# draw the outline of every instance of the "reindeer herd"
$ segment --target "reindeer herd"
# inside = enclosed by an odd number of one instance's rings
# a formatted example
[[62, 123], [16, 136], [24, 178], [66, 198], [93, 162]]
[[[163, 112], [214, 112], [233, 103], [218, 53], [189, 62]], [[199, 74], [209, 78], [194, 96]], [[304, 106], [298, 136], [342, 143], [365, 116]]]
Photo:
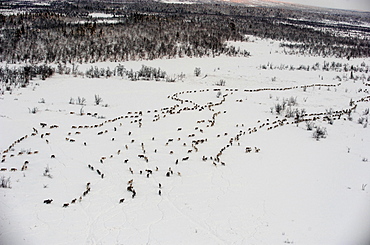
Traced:
[[[66, 132], [65, 141], [78, 147], [89, 147], [89, 142], [83, 135], [92, 133], [99, 142], [104, 135], [109, 135], [109, 141], [116, 142], [125, 135], [127, 142], [119, 145], [119, 149], [113, 149], [110, 154], [101, 157], [94, 162], [86, 163], [87, 169], [96, 174], [86, 185], [80, 195], [60, 205], [65, 208], [82, 201], [91, 191], [92, 183], [112, 177], [104, 173], [105, 165], [112, 161], [118, 161], [128, 169], [121, 174], [123, 181], [127, 182], [127, 191], [133, 200], [138, 195], [134, 178], [150, 179], [153, 175], [169, 178], [174, 176], [181, 177], [181, 164], [188, 161], [199, 162], [211, 162], [213, 166], [227, 166], [226, 161], [222, 159], [225, 151], [234, 146], [241, 146], [241, 138], [257, 133], [262, 130], [268, 131], [291, 124], [297, 124], [304, 121], [346, 120], [343, 115], [348, 114], [355, 110], [358, 103], [365, 103], [370, 101], [370, 96], [363, 97], [355, 101], [351, 100], [349, 107], [345, 109], [328, 112], [323, 112], [304, 114], [300, 119], [277, 116], [273, 119], [257, 120], [255, 125], [247, 125], [243, 123], [236, 124], [234, 129], [228, 132], [219, 132], [213, 136], [219, 120], [227, 120], [227, 110], [221, 110], [223, 103], [233, 103], [227, 99], [235, 93], [252, 93], [268, 91], [281, 91], [314, 87], [336, 87], [341, 85], [340, 83], [335, 85], [316, 84], [281, 88], [267, 88], [238, 90], [229, 88], [223, 89], [219, 88], [182, 91], [166, 97], [173, 101], [175, 105], [153, 110], [129, 111], [124, 115], [89, 125], [72, 125], [69, 132]], [[1, 171], [15, 172], [19, 169], [26, 172], [30, 165], [28, 160], [21, 163], [10, 159], [18, 156], [44, 154], [36, 150], [20, 151], [22, 143], [35, 137], [39, 137], [46, 144], [53, 144], [54, 137], [51, 130], [61, 130], [58, 125], [41, 122], [38, 127], [33, 127], [31, 133], [21, 137], [10, 144], [6, 149], [2, 150]], [[178, 125], [170, 138], [163, 142], [158, 142], [158, 132], [154, 132], [149, 141], [145, 142], [134, 134], [133, 130], [140, 130], [150, 123], [157, 124], [161, 120], [192, 112], [202, 116], [211, 114], [210, 118], [195, 120], [193, 130], [186, 132], [185, 125]], [[200, 104], [190, 99], [181, 98], [188, 94], [201, 94], [203, 93], [225, 93], [221, 96], [217, 97], [218, 101]], [[167, 154], [173, 158], [173, 162], [168, 162], [168, 167], [153, 166], [152, 160], [156, 155]], [[213, 149], [213, 155], [202, 155], [203, 149], [210, 148], [216, 139], [225, 143], [221, 148]], [[242, 150], [245, 154], [260, 153], [261, 149], [253, 145], [243, 145]], [[128, 198], [117, 195], [117, 205], [126, 202]], [[157, 182], [157, 194], [162, 197], [163, 191], [162, 184]], [[172, 148], [176, 144], [181, 145], [187, 151], [179, 150]], [[42, 202], [46, 204], [52, 204], [53, 199], [49, 197]], [[244, 99], [236, 99], [234, 103], [248, 103]], [[88, 113], [83, 116], [91, 116], [96, 117], [97, 113]], [[127, 153], [135, 150], [137, 158]], [[76, 116], [78, 113], [70, 112], [67, 116]], [[56, 158], [55, 152], [50, 155], [51, 160]], [[34, 165], [37, 161], [37, 157], [33, 157]], [[137, 163], [140, 163], [142, 167], [138, 169]], [[15, 164], [18, 166], [8, 166], [10, 164]], [[147, 147], [149, 144], [156, 147]]]

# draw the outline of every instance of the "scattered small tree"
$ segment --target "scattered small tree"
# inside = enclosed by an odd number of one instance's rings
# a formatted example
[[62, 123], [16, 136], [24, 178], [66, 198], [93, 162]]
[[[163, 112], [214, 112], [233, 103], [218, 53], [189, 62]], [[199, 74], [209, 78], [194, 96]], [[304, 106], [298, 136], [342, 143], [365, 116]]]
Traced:
[[363, 113], [364, 117], [365, 116], [369, 115], [369, 108], [366, 108]]
[[83, 106], [81, 106], [79, 115], [81, 115], [81, 116], [85, 114], [83, 108]]
[[313, 133], [313, 138], [314, 138], [318, 141], [323, 138], [326, 138], [327, 133], [326, 128], [322, 127], [317, 127], [315, 131]]
[[176, 82], [176, 78], [172, 77], [166, 77], [166, 82], [171, 83], [172, 83]]
[[38, 112], [38, 108], [36, 107], [32, 108], [33, 109], [29, 108], [28, 107], [29, 113], [34, 114], [36, 114]]
[[201, 68], [200, 67], [196, 67], [194, 71], [194, 73], [196, 77], [200, 76], [201, 72]]
[[52, 175], [50, 173], [50, 169], [48, 165], [47, 165], [44, 170], [44, 171], [43, 175], [47, 177], [52, 178]]
[[306, 121], [306, 127], [308, 131], [312, 131], [315, 126], [315, 124], [311, 121]]
[[103, 100], [99, 95], [95, 94], [95, 105], [99, 105], [102, 101], [103, 103]]
[[83, 97], [78, 97], [77, 100], [77, 104], [80, 105], [85, 105], [86, 101], [87, 100]]
[[226, 81], [222, 79], [220, 81], [215, 83], [215, 85], [220, 86], [225, 86], [226, 85]]
[[274, 107], [276, 114], [280, 115], [283, 111], [284, 109], [283, 105], [279, 103], [275, 104], [275, 107]]
[[4, 177], [6, 176], [2, 176], [0, 179], [0, 188], [11, 188], [10, 183], [10, 177], [6, 178]]

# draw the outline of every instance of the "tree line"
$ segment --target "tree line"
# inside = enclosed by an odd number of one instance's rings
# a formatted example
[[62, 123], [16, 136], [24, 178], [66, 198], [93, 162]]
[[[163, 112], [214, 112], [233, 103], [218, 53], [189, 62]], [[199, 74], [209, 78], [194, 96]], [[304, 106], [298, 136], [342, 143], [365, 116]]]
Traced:
[[[38, 63], [89, 63], [109, 61], [118, 62], [133, 60], [186, 57], [197, 57], [226, 55], [233, 56], [249, 56], [249, 52], [230, 45], [226, 45], [226, 41], [246, 41], [246, 35], [250, 35], [282, 41], [287, 54], [298, 54], [343, 57], [349, 58], [358, 57], [369, 57], [370, 43], [370, 28], [353, 25], [343, 26], [328, 25], [332, 32], [316, 28], [321, 17], [335, 21], [370, 21], [369, 15], [348, 12], [328, 14], [284, 8], [266, 7], [247, 7], [239, 5], [221, 4], [169, 4], [151, 1], [130, 2], [122, 1], [81, 1], [60, 2], [56, 1], [47, 6], [38, 7], [23, 13], [6, 16], [0, 14], [0, 62], [15, 63], [23, 62]], [[114, 16], [109, 20], [91, 18], [88, 13], [103, 12]], [[344, 28], [361, 34], [357, 36], [342, 36], [335, 34]], [[298, 20], [304, 17], [305, 21]]]

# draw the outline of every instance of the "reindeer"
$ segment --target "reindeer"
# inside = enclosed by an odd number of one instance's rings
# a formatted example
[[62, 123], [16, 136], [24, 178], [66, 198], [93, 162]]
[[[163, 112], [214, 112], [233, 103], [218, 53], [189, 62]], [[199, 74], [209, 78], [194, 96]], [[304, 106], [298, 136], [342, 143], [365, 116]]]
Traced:
[[63, 204], [64, 209], [65, 208], [69, 206], [69, 203], [64, 203], [66, 204]]
[[250, 153], [252, 150], [252, 148], [250, 147], [246, 147], [245, 151], [246, 149], [246, 153]]
[[119, 204], [123, 203], [125, 199], [123, 198], [119, 200]]
[[44, 202], [42, 203], [49, 204], [54, 200], [52, 199], [47, 199], [43, 201]]

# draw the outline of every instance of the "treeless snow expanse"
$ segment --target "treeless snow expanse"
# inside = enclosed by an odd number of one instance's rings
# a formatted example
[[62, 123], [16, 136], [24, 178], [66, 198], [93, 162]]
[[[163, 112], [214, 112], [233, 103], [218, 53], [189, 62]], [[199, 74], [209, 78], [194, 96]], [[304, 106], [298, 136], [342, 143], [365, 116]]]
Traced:
[[[10, 179], [11, 188], [0, 188], [0, 244], [9, 244], [369, 244], [370, 196], [368, 184], [370, 179], [369, 147], [370, 143], [369, 127], [358, 123], [359, 117], [367, 118], [369, 87], [361, 76], [369, 77], [367, 72], [355, 72], [356, 79], [350, 79], [350, 72], [322, 71], [323, 62], [335, 62], [368, 68], [370, 59], [347, 60], [317, 57], [300, 57], [283, 55], [278, 42], [253, 38], [249, 43], [236, 43], [251, 52], [252, 57], [226, 57], [125, 62], [123, 66], [137, 70], [143, 65], [158, 67], [174, 76], [183, 73], [184, 78], [174, 83], [150, 81], [131, 81], [122, 78], [92, 79], [62, 75], [55, 75], [45, 81], [34, 80], [31, 86], [1, 95], [0, 105], [0, 148], [4, 160], [0, 165], [4, 170], [0, 175]], [[295, 124], [295, 118], [278, 115], [273, 109], [275, 105], [291, 98], [297, 103], [290, 108], [305, 109], [307, 114], [304, 118], [327, 130], [326, 138], [317, 140], [312, 137], [313, 131], [308, 131], [304, 121]], [[273, 66], [288, 65], [296, 66], [320, 64], [318, 71], [261, 69], [269, 63]], [[70, 98], [86, 98], [85, 105], [69, 104]], [[94, 95], [99, 95], [103, 100], [100, 106], [94, 105]], [[201, 67], [200, 77], [194, 75], [194, 67]], [[116, 66], [111, 63], [100, 63], [99, 67]], [[226, 82], [226, 86], [215, 86], [222, 79]], [[29, 110], [36, 107], [38, 111], [33, 115]], [[86, 69], [91, 65], [80, 65], [80, 69]], [[134, 191], [128, 191], [130, 180]], [[329, 112], [332, 107], [333, 114], [317, 115]], [[43, 202], [48, 199], [54, 200], [49, 204]], [[343, 113], [352, 108], [352, 114]], [[350, 105], [351, 98], [357, 106]], [[246, 152], [247, 147], [251, 147], [251, 152]]]

